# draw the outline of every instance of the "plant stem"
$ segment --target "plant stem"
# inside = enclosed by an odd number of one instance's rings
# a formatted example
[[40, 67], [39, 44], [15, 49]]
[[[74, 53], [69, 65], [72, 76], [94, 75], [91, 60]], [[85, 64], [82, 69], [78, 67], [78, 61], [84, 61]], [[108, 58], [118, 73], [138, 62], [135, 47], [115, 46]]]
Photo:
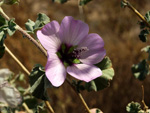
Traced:
[[[27, 69], [16, 57], [9, 49], [6, 45], [4, 45], [6, 50], [8, 53], [17, 63], [24, 71], [27, 75], [30, 75], [30, 73]], [[44, 101], [50, 113], [54, 113], [54, 111], [51, 106], [49, 102], [50, 101]], [[24, 106], [24, 103], [23, 106], [25, 107], [28, 105]]]
[[143, 85], [141, 86], [142, 90], [142, 102], [144, 106], [144, 110], [147, 111], [148, 110], [148, 106], [145, 104], [144, 97], [144, 86]]
[[131, 5], [129, 1], [125, 0], [122, 1], [127, 5], [124, 6], [126, 6], [132, 10], [145, 24], [149, 27], [150, 27], [150, 24], [146, 21], [145, 17], [141, 14], [139, 14], [141, 13], [137, 11], [136, 8], [135, 8]]
[[50, 101], [45, 101], [45, 103], [50, 113], [55, 113], [49, 102]]
[[69, 85], [70, 85], [77, 95], [84, 106], [87, 112], [90, 113], [91, 113], [90, 110], [87, 105], [80, 92], [77, 91], [75, 87], [71, 84], [70, 80], [67, 78], [66, 80]]
[[27, 103], [24, 103], [22, 104], [25, 109], [27, 112], [28, 113], [33, 113], [28, 107], [26, 104]]
[[[17, 25], [16, 29], [19, 31], [26, 37], [34, 44], [35, 44], [38, 49], [47, 57], [47, 53], [45, 49], [33, 38], [24, 30], [18, 25]], [[81, 101], [88, 113], [90, 113], [90, 111], [88, 107], [81, 94], [82, 93], [78, 93], [74, 87], [72, 85], [68, 79], [67, 78], [67, 82], [77, 94]], [[4, 12], [0, 6], [0, 13], [6, 20], [10, 20], [10, 19]], [[54, 111], [51, 111], [51, 113], [54, 113]], [[25, 69], [24, 71], [26, 72]], [[51, 109], [50, 107], [49, 110]]]
[[17, 63], [23, 70], [23, 71], [29, 75], [30, 75], [30, 73], [26, 68], [16, 57], [8, 48], [5, 44], [4, 47], [5, 45], [5, 49], [8, 53]]
[[80, 5], [80, 0], [78, 0], [78, 7], [81, 20], [84, 21], [85, 21], [84, 17], [84, 13], [83, 6], [80, 6], [79, 3]]

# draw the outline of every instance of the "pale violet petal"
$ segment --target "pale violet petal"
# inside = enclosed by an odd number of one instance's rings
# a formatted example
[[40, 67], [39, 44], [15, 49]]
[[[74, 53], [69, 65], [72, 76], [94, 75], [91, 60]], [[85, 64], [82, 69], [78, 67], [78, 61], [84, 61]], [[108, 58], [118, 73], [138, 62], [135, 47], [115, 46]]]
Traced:
[[79, 20], [74, 20], [73, 17], [69, 16], [66, 16], [62, 21], [61, 25], [60, 26], [60, 32], [59, 30], [60, 37], [62, 41], [63, 42], [68, 45], [78, 45], [78, 43], [80, 43], [86, 36], [87, 34], [88, 36], [89, 29], [88, 25], [85, 23]]
[[48, 52], [48, 59], [45, 70], [46, 71], [46, 75], [48, 79], [52, 84], [53, 86], [58, 87], [64, 83], [66, 76], [66, 70], [63, 64], [59, 59], [56, 54], [51, 54], [53, 53]]
[[90, 80], [96, 79], [96, 78], [101, 76], [102, 75], [102, 71], [97, 67], [93, 65], [83, 64], [74, 64], [74, 65], [67, 67], [67, 73], [74, 77], [75, 78], [79, 80], [81, 80], [87, 82], [92, 81]]
[[79, 44], [78, 48], [85, 47], [89, 48], [88, 49], [88, 51], [82, 53], [80, 57], [80, 61], [83, 63], [88, 64], [95, 64], [100, 62], [105, 57], [106, 53], [105, 49], [104, 48], [104, 42], [102, 38], [97, 34], [93, 33], [92, 33], [88, 35], [83, 42]]
[[45, 25], [42, 29], [43, 30], [38, 30], [37, 32], [37, 36], [43, 47], [47, 50], [52, 52], [56, 52], [60, 46], [61, 44], [61, 42], [59, 38], [58, 33], [60, 27], [58, 22], [57, 21], [53, 21]]

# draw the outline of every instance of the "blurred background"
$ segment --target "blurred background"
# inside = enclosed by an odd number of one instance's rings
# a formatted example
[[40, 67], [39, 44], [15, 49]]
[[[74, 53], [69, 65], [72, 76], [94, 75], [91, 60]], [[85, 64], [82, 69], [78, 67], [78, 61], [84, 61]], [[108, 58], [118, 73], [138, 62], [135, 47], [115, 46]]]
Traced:
[[[103, 39], [105, 43], [105, 48], [107, 52], [107, 56], [109, 56], [112, 61], [115, 72], [115, 76], [109, 87], [101, 91], [97, 92], [92, 92], [88, 93], [86, 90], [82, 92], [84, 98], [90, 108], [99, 108], [105, 113], [126, 113], [126, 106], [129, 102], [134, 101], [141, 102], [142, 98], [142, 93], [141, 86], [143, 83], [145, 90], [145, 101], [148, 106], [150, 106], [150, 92], [149, 88], [150, 84], [150, 77], [146, 77], [148, 78], [142, 82], [139, 81], [134, 78], [131, 72], [131, 65], [137, 63], [141, 60], [147, 55], [141, 52], [141, 48], [145, 47], [150, 42], [144, 43], [140, 41], [138, 36], [140, 32], [140, 29], [138, 23], [139, 19], [130, 9], [126, 8], [125, 9], [120, 7], [120, 0], [93, 0], [84, 6], [84, 15], [85, 21], [89, 26], [91, 33], [98, 33]], [[12, 18], [15, 18], [17, 23], [22, 27], [25, 28], [25, 23], [29, 19], [35, 21], [38, 13], [41, 12], [47, 14], [51, 20], [56, 20], [60, 22], [66, 16], [72, 16], [76, 19], [81, 19], [78, 6], [78, 0], [70, 0], [66, 4], [53, 3], [49, 0], [21, 0], [20, 5], [6, 6], [3, 7], [4, 11]], [[22, 37], [22, 35], [17, 31], [13, 37], [7, 37], [5, 43], [10, 49], [30, 71], [35, 64], [39, 63], [45, 66], [46, 62], [46, 57], [27, 39]], [[72, 90], [69, 85], [65, 83], [58, 89], [54, 89], [50, 91], [51, 99], [51, 103], [56, 113], [84, 113], [85, 111], [76, 95]], [[16, 74], [23, 71], [6, 52], [4, 56], [0, 61], [0, 68], [8, 68]], [[150, 0], [130, 0], [131, 4], [137, 9], [139, 10], [143, 16], [150, 8]]]

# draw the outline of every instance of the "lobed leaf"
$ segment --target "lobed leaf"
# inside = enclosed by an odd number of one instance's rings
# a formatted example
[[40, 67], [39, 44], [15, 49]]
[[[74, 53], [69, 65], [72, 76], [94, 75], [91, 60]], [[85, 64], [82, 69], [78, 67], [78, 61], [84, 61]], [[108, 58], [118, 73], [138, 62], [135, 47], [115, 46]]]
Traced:
[[48, 81], [45, 75], [44, 67], [38, 64], [39, 65], [37, 65], [33, 68], [29, 77], [30, 79], [30, 84], [31, 86], [30, 93], [34, 94], [32, 95], [35, 96], [37, 98], [44, 100], [47, 100], [46, 91], [48, 87], [52, 87], [51, 83]]
[[129, 113], [139, 113], [140, 109], [141, 111], [141, 105], [137, 102], [133, 102], [133, 101], [126, 106], [126, 111]]
[[143, 51], [147, 53], [148, 53], [148, 59], [150, 62], [150, 46], [147, 46], [141, 49], [141, 51]]
[[146, 29], [143, 30], [142, 29], [139, 35], [139, 37], [142, 42], [146, 42], [147, 40], [147, 36], [149, 33], [150, 32]]
[[149, 11], [145, 14], [145, 18], [148, 23], [150, 23], [150, 11]]
[[98, 91], [108, 87], [110, 85], [110, 81], [113, 79], [114, 73], [114, 69], [112, 68], [112, 64], [110, 59], [108, 58], [110, 57], [106, 57], [99, 63], [95, 65], [100, 68], [102, 71], [102, 75], [94, 80], [90, 82], [85, 84], [86, 89], [89, 91]]
[[29, 19], [28, 18], [28, 22], [25, 23], [25, 27], [26, 27], [28, 33], [33, 34], [39, 29], [41, 28], [46, 24], [50, 22], [50, 18], [45, 14], [41, 13], [39, 13], [37, 18], [35, 22]]
[[134, 64], [131, 69], [132, 69], [132, 73], [134, 74], [135, 78], [136, 78], [140, 80], [144, 80], [149, 73], [149, 65], [145, 59], [143, 60], [137, 64]]

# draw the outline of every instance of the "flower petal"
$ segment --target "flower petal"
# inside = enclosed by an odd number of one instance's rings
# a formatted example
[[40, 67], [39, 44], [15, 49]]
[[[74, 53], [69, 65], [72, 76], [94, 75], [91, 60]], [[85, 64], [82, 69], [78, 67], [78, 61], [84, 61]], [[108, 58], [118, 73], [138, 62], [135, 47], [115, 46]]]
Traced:
[[85, 37], [87, 34], [88, 36], [89, 29], [88, 25], [85, 23], [79, 20], [74, 20], [73, 17], [69, 16], [66, 16], [62, 21], [61, 26], [60, 24], [60, 29], [59, 33], [62, 41], [63, 42], [68, 45], [74, 45], [72, 46], [77, 45], [78, 45], [78, 43], [82, 41]]
[[66, 70], [64, 66], [57, 56], [56, 54], [51, 54], [53, 53], [48, 52], [48, 59], [45, 70], [46, 70], [46, 75], [49, 80], [52, 84], [53, 86], [58, 87], [63, 84], [64, 80], [65, 82], [66, 74]]
[[92, 33], [88, 35], [83, 42], [79, 44], [78, 48], [85, 47], [89, 48], [88, 49], [88, 51], [87, 51], [82, 54], [81, 53], [80, 60], [81, 62], [87, 64], [94, 64], [98, 63], [103, 59], [106, 54], [106, 52], [104, 48], [104, 42], [102, 38], [97, 34], [96, 33]]
[[60, 27], [58, 22], [57, 21], [53, 21], [49, 23], [44, 26], [42, 30], [38, 30], [37, 32], [37, 36], [42, 45], [45, 49], [50, 51], [52, 52], [56, 52], [57, 50], [60, 46], [61, 42], [59, 38], [58, 33]]
[[97, 67], [93, 65], [81, 64], [75, 64], [72, 66], [67, 67], [67, 70], [68, 74], [69, 74], [77, 79], [82, 80], [86, 82], [88, 82], [96, 78], [101, 76], [102, 75], [102, 71]]

